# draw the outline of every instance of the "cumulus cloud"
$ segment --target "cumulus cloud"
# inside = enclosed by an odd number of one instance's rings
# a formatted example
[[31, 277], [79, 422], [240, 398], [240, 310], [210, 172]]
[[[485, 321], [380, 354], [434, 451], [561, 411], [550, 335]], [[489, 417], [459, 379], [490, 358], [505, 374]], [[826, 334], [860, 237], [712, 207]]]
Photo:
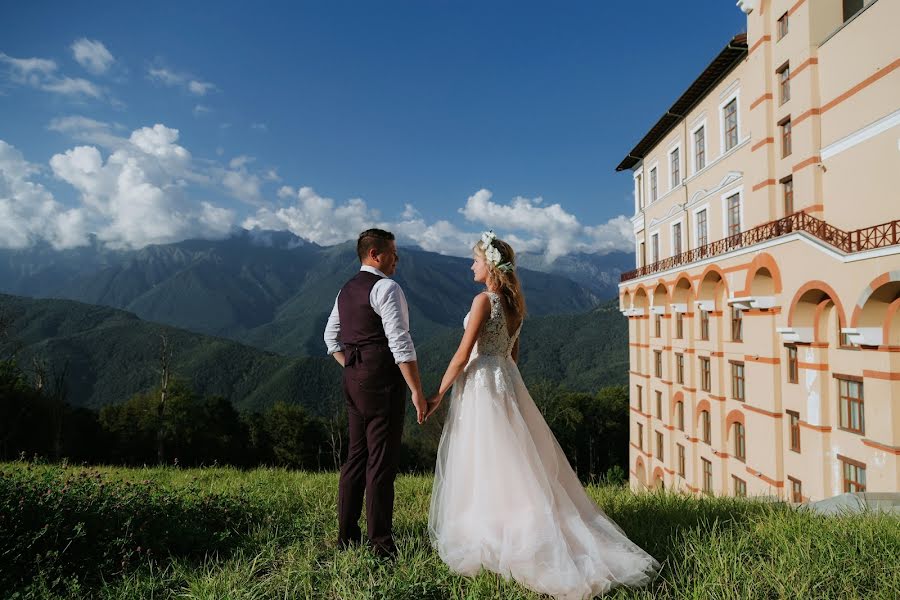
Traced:
[[341, 204], [330, 198], [319, 196], [312, 187], [302, 187], [295, 192], [285, 185], [278, 194], [284, 198], [292, 197], [293, 203], [287, 206], [275, 209], [267, 207], [260, 208], [255, 214], [245, 219], [241, 225], [246, 229], [266, 229], [287, 230], [304, 239], [322, 245], [332, 245], [356, 238], [359, 232], [371, 227], [383, 226], [378, 210], [370, 209], [362, 199], [351, 199]]
[[71, 44], [71, 50], [76, 61], [83, 67], [94, 75], [101, 75], [107, 72], [114, 62], [114, 58], [102, 42], [85, 38], [80, 38]]
[[38, 167], [27, 162], [19, 150], [0, 139], [0, 247], [18, 249], [28, 247], [41, 240], [45, 240], [57, 248], [76, 246], [86, 242], [83, 214], [76, 209], [64, 209], [44, 186], [31, 180], [39, 171]]
[[469, 197], [465, 205], [459, 212], [469, 221], [488, 227], [502, 226], [511, 242], [530, 251], [540, 251], [550, 263], [560, 256], [575, 251], [592, 252], [618, 250], [631, 250], [633, 246], [633, 235], [629, 221], [623, 216], [616, 217], [604, 224], [593, 226], [585, 226], [572, 214], [564, 210], [559, 203], [544, 205], [541, 198], [530, 199], [522, 197], [515, 197], [510, 204], [505, 205], [494, 202], [490, 190], [482, 189]]
[[206, 182], [208, 178], [195, 172], [190, 152], [178, 144], [179, 130], [158, 125], [136, 129], [124, 143], [105, 158], [97, 148], [92, 146], [79, 146], [51, 157], [50, 166], [55, 176], [73, 187], [80, 195], [82, 220], [99, 239], [114, 248], [138, 248], [149, 244], [173, 242], [190, 237], [221, 237], [231, 231], [236, 217], [234, 211], [203, 201], [198, 204], [190, 198], [186, 191], [187, 182]]
[[92, 82], [82, 78], [74, 78], [57, 74], [58, 67], [54, 60], [39, 58], [15, 58], [0, 52], [0, 64], [4, 64], [8, 80], [17, 85], [23, 85], [49, 92], [71, 97], [76, 99], [87, 97], [101, 100], [104, 96], [103, 90]]
[[204, 96], [208, 93], [218, 89], [216, 85], [212, 83], [203, 81], [196, 77], [188, 73], [180, 72], [163, 67], [150, 67], [148, 70], [148, 77], [152, 80], [170, 87], [179, 87], [196, 96]]

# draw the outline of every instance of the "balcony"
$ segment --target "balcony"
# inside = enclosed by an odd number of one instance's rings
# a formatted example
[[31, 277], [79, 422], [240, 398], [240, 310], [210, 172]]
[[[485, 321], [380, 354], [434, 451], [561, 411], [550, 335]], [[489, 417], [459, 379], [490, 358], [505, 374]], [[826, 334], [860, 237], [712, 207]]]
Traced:
[[851, 231], [844, 231], [806, 213], [801, 211], [740, 233], [656, 262], [622, 274], [619, 281], [624, 282], [683, 265], [687, 265], [700, 260], [721, 255], [734, 250], [744, 248], [796, 232], [804, 232], [846, 253], [852, 253], [900, 244], [900, 220]]

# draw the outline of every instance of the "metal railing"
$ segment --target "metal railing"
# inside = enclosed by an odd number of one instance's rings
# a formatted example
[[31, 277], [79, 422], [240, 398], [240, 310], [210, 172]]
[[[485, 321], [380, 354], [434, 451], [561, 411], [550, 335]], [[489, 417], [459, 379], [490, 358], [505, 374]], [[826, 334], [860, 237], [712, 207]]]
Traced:
[[894, 245], [900, 243], [900, 219], [882, 224], [850, 231], [844, 231], [806, 213], [800, 211], [745, 231], [622, 274], [620, 280], [622, 282], [715, 256], [737, 249], [750, 246], [798, 231], [803, 231], [847, 253], [851, 253]]

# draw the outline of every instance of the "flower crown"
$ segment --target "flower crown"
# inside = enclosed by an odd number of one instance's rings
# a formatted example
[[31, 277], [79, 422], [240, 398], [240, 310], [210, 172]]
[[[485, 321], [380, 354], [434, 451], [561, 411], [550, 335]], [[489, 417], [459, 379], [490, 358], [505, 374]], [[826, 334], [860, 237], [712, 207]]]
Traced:
[[500, 250], [494, 246], [492, 242], [497, 238], [492, 230], [483, 233], [481, 237], [481, 242], [486, 258], [490, 264], [499, 270], [505, 273], [510, 272], [514, 270], [514, 265], [508, 261], [502, 262], [502, 256]]

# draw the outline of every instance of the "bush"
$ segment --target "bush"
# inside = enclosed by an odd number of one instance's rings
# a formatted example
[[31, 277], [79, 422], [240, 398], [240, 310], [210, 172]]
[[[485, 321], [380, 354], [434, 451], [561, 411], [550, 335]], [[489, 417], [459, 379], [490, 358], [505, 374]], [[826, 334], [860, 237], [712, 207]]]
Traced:
[[47, 580], [74, 578], [87, 582], [123, 572], [139, 562], [172, 556], [202, 556], [231, 549], [247, 532], [255, 519], [248, 502], [240, 498], [200, 492], [195, 488], [166, 489], [148, 480], [139, 483], [108, 481], [100, 472], [87, 470], [68, 475], [58, 467], [3, 468], [0, 474], [0, 589], [13, 590], [23, 586], [38, 573]]

